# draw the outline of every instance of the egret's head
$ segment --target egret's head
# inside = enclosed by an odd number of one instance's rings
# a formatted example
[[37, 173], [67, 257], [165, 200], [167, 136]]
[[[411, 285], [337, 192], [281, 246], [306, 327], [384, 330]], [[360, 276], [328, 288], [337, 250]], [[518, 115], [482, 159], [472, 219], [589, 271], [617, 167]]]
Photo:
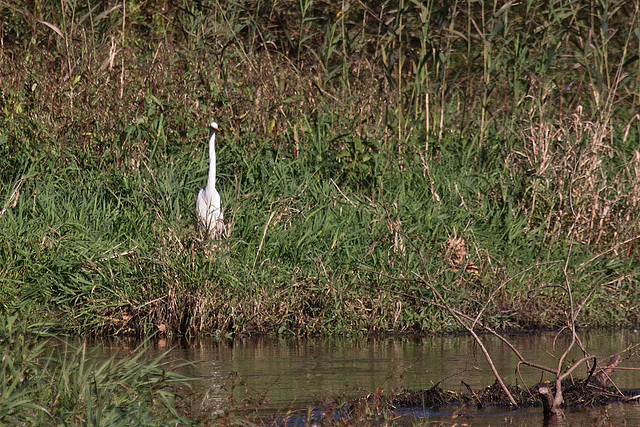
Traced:
[[217, 123], [216, 122], [212, 122], [210, 125], [211, 129], [214, 131], [220, 132], [220, 128], [219, 128]]

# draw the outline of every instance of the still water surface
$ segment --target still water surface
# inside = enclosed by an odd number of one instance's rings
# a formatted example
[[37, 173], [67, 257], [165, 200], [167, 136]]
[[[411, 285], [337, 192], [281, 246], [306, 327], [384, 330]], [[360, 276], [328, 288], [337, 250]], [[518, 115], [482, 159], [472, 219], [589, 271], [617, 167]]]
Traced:
[[[166, 351], [168, 360], [193, 362], [179, 371], [197, 379], [193, 389], [203, 396], [201, 409], [213, 414], [224, 409], [231, 395], [237, 403], [247, 396], [254, 398], [264, 396], [268, 401], [259, 408], [266, 417], [275, 413], [283, 414], [288, 410], [302, 409], [339, 395], [360, 396], [379, 390], [392, 390], [401, 385], [412, 390], [427, 389], [439, 381], [442, 388], [462, 392], [466, 392], [462, 380], [475, 390], [491, 385], [494, 379], [485, 360], [472, 338], [466, 335], [440, 337], [412, 337], [376, 338], [356, 341], [332, 339], [307, 340], [260, 338], [238, 339], [234, 341], [196, 340], [187, 342], [159, 340], [148, 352], [151, 358]], [[449, 424], [457, 422], [475, 425], [541, 425], [542, 417], [539, 408], [513, 411], [503, 408], [490, 408], [480, 411], [470, 408], [448, 408], [439, 413], [426, 413], [414, 409], [404, 411], [409, 419], [420, 417]], [[528, 360], [555, 368], [560, 354], [565, 350], [568, 335], [557, 337], [555, 333], [522, 334], [508, 334], [510, 340]], [[609, 407], [569, 413], [565, 425], [623, 424], [640, 426], [640, 405], [614, 405]], [[507, 384], [533, 385], [542, 379], [551, 379], [550, 375], [525, 367], [521, 369], [522, 379], [516, 378], [517, 358], [497, 339], [485, 335], [484, 340], [500, 373]], [[640, 342], [640, 334], [636, 331], [597, 331], [581, 333], [582, 342], [588, 350], [604, 363], [610, 356]], [[618, 371], [613, 378], [622, 389], [640, 389], [640, 371]], [[638, 348], [623, 353], [620, 366], [640, 368]], [[120, 342], [112, 343], [97, 343], [104, 355], [127, 353]], [[568, 359], [579, 359], [581, 354], [576, 347]], [[579, 368], [575, 375], [582, 378], [586, 375], [585, 369]]]

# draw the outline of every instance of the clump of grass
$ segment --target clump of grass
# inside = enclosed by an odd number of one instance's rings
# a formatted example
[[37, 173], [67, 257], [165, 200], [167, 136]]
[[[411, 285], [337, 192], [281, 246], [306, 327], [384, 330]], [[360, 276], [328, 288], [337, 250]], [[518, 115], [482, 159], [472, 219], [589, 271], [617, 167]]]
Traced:
[[[226, 334], [243, 333], [322, 334], [444, 331], [454, 327], [446, 314], [422, 302], [430, 296], [423, 277], [464, 312], [474, 313], [480, 301], [492, 298], [484, 321], [495, 327], [547, 327], [563, 323], [564, 296], [553, 289], [566, 273], [554, 261], [567, 259], [578, 295], [589, 299], [582, 311], [586, 325], [632, 324], [637, 318], [637, 267], [638, 119], [632, 114], [638, 101], [638, 12], [629, 2], [604, 4], [587, 1], [537, 8], [528, 3], [503, 5], [376, 2], [327, 5], [311, 2], [281, 2], [274, 6], [248, 0], [234, 3], [86, 5], [71, 1], [62, 8], [45, 5], [35, 10], [19, 2], [0, 11], [4, 24], [0, 29], [0, 130], [0, 228], [6, 237], [0, 248], [0, 303], [5, 311], [29, 310], [68, 330], [98, 334], [195, 333]], [[209, 243], [195, 226], [194, 199], [206, 176], [206, 124], [215, 118], [224, 130], [219, 142], [219, 184], [229, 231], [227, 240]]]
[[26, 321], [18, 321], [16, 316], [0, 316], [0, 350], [3, 356], [0, 362], [2, 381], [0, 385], [0, 421], [4, 424], [27, 424], [48, 425], [61, 424], [76, 425], [131, 424], [157, 425], [185, 422], [185, 418], [178, 414], [174, 406], [177, 399], [177, 387], [186, 387], [187, 379], [168, 370], [168, 365], [159, 358], [154, 360], [145, 360], [142, 349], [138, 349], [133, 356], [98, 361], [87, 353], [85, 344], [75, 348], [62, 344], [54, 346], [55, 338], [44, 339], [41, 335], [45, 325], [39, 324], [27, 325]]

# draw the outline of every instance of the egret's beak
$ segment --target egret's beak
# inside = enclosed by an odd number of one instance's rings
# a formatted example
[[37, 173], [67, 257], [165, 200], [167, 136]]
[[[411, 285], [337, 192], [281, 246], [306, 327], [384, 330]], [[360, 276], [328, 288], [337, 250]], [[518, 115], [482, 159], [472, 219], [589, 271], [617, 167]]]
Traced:
[[211, 138], [214, 132], [221, 132], [220, 128], [218, 126], [214, 121], [210, 126], [209, 138]]

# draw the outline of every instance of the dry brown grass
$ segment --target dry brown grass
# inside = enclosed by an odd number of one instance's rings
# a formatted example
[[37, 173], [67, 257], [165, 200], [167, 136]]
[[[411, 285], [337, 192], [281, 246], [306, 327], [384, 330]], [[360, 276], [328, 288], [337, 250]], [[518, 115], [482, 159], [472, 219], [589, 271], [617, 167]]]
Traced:
[[532, 119], [525, 129], [525, 140], [524, 151], [515, 153], [515, 170], [523, 170], [531, 176], [532, 183], [526, 210], [532, 228], [543, 227], [550, 240], [569, 237], [579, 242], [590, 245], [607, 244], [618, 244], [632, 236], [640, 236], [640, 217], [638, 213], [638, 196], [640, 189], [640, 154], [636, 149], [634, 157], [626, 158], [616, 147], [614, 132], [610, 123], [597, 120], [587, 120], [579, 107], [576, 112], [564, 118], [554, 121], [535, 120], [536, 113], [532, 111]]

